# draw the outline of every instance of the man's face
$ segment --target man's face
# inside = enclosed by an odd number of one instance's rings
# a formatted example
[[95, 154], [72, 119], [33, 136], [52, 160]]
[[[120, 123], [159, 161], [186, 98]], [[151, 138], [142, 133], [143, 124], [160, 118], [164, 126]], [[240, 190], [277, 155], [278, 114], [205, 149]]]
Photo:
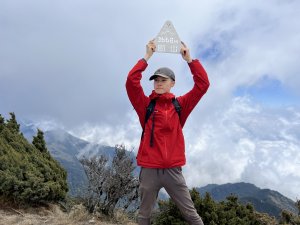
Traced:
[[160, 94], [169, 93], [171, 89], [175, 84], [175, 81], [171, 80], [173, 79], [157, 76], [154, 80], [154, 89], [157, 94]]

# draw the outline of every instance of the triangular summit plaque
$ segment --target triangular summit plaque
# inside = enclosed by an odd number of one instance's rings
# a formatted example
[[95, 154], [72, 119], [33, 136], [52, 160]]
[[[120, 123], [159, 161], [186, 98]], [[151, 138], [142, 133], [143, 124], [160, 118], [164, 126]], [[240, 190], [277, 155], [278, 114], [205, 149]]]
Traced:
[[154, 41], [156, 45], [156, 52], [169, 53], [180, 53], [181, 45], [181, 41], [171, 21], [166, 21], [159, 33], [156, 37]]

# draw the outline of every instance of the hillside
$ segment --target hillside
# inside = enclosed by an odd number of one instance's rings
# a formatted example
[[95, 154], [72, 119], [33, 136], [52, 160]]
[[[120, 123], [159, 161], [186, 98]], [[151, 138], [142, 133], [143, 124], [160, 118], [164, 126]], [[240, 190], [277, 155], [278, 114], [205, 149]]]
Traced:
[[[48, 149], [51, 155], [64, 167], [67, 172], [67, 180], [69, 188], [69, 194], [74, 195], [78, 194], [82, 188], [86, 186], [87, 182], [87, 178], [83, 169], [81, 165], [76, 156], [80, 151], [86, 147], [89, 143], [72, 136], [66, 132], [62, 130], [53, 130], [51, 131], [46, 131], [44, 134]], [[21, 130], [26, 138], [29, 140], [32, 139], [32, 136], [37, 128], [34, 124], [30, 123], [21, 123]]]
[[[104, 154], [111, 160], [112, 155], [115, 163], [115, 148], [95, 145], [90, 148], [90, 144], [75, 137], [61, 130], [49, 131], [45, 141], [44, 132], [38, 129], [34, 132], [33, 127], [28, 127], [22, 132], [14, 114], [10, 113], [12, 118], [5, 120], [0, 114], [0, 220], [0, 224], [67, 224], [107, 224], [133, 224], [127, 217], [123, 210], [119, 209], [108, 215], [100, 210], [89, 213], [83, 203], [87, 203], [81, 198], [70, 198], [66, 195], [68, 190], [66, 168], [70, 169], [71, 173], [74, 179], [82, 182], [74, 170], [74, 165], [68, 168], [66, 162], [75, 163], [82, 168], [77, 159], [78, 155], [87, 156]], [[24, 135], [30, 135], [29, 141]], [[125, 148], [122, 155], [126, 154]], [[126, 160], [126, 167], [129, 163]], [[48, 150], [51, 145], [51, 151]], [[105, 221], [113, 221], [109, 223]]]
[[5, 120], [0, 114], [0, 195], [1, 197], [13, 199], [14, 202], [25, 202], [29, 204], [38, 204], [47, 201], [56, 201], [64, 199], [67, 193], [68, 189], [67, 181], [66, 180], [67, 174], [64, 168], [52, 157], [47, 148], [43, 133], [41, 130], [37, 130], [32, 142], [28, 142], [20, 131], [20, 126], [17, 121], [14, 113], [10, 113], [11, 119]]
[[[61, 129], [52, 129], [54, 130], [45, 131], [44, 134], [48, 149], [51, 155], [64, 167], [67, 172], [67, 180], [69, 188], [69, 194], [73, 195], [73, 196], [81, 193], [87, 185], [87, 178], [83, 168], [79, 160], [82, 157], [88, 157], [96, 155], [104, 155], [108, 157], [109, 161], [111, 161], [115, 152], [115, 147], [108, 146], [91, 143], [76, 137], [65, 131]], [[34, 123], [26, 121], [27, 122], [21, 121], [20, 124], [20, 128], [23, 134], [27, 140], [32, 141], [32, 136], [36, 134], [37, 127]], [[133, 172], [137, 177], [139, 173], [139, 167]], [[136, 158], [133, 153], [129, 152], [132, 158]]]
[[[51, 155], [64, 167], [67, 172], [67, 180], [69, 188], [69, 194], [74, 195], [80, 194], [84, 189], [87, 185], [87, 178], [85, 174], [84, 170], [80, 162], [79, 163], [79, 158], [85, 156], [90, 156], [102, 154], [106, 155], [107, 157], [111, 159], [114, 153], [114, 147], [104, 146], [90, 143], [74, 136], [65, 131], [61, 129], [56, 129], [54, 130], [46, 131], [44, 134], [48, 149]], [[36, 131], [37, 127], [32, 123], [28, 123], [21, 122], [21, 130], [24, 136], [29, 140], [31, 140]]]
[[204, 187], [198, 188], [197, 189], [202, 196], [207, 192], [211, 194], [212, 198], [217, 201], [222, 201], [226, 199], [226, 197], [233, 194], [239, 197], [239, 201], [246, 204], [246, 203], [250, 202], [254, 207], [257, 211], [267, 213], [278, 218], [282, 210], [284, 209], [297, 214], [298, 211], [295, 205], [295, 202], [279, 193], [279, 192], [268, 189], [261, 189], [250, 183], [246, 183], [240, 182], [242, 183], [230, 183], [221, 185], [211, 184]]

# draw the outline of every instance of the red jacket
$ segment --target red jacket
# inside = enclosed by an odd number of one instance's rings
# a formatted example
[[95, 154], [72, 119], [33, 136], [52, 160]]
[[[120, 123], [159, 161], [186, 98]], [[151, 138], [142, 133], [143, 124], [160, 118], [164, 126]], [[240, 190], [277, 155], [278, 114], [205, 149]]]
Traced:
[[[188, 116], [204, 94], [205, 94], [209, 86], [209, 81], [206, 72], [198, 60], [193, 60], [189, 65], [195, 83], [193, 88], [186, 94], [177, 98], [178, 101], [182, 109], [179, 117], [171, 100], [175, 97], [172, 93], [157, 94], [153, 91], [149, 97], [146, 96], [140, 83], [142, 77], [142, 73], [146, 68], [148, 64], [145, 60], [141, 59], [137, 63], [128, 74], [126, 85], [127, 94], [132, 104], [138, 115], [141, 126], [143, 127], [146, 113], [146, 109], [152, 99], [156, 99], [156, 104], [155, 109], [151, 116], [148, 120], [145, 129], [143, 137], [141, 140], [137, 156], [137, 164], [140, 166], [150, 168], [168, 168], [182, 166], [186, 163], [184, 138], [182, 130]], [[154, 132], [153, 147], [150, 146], [150, 142], [153, 114], [154, 116]]]

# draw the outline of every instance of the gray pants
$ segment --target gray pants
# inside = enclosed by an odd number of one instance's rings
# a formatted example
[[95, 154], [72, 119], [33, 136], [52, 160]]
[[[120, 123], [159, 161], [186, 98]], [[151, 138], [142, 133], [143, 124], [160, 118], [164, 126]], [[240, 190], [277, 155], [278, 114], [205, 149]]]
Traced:
[[138, 216], [138, 225], [150, 225], [150, 219], [152, 210], [156, 202], [159, 190], [164, 187], [167, 192], [175, 203], [181, 212], [186, 221], [191, 225], [204, 225], [194, 206], [187, 186], [180, 167], [175, 167], [177, 168], [161, 169], [141, 168], [140, 180], [140, 184], [141, 204]]

